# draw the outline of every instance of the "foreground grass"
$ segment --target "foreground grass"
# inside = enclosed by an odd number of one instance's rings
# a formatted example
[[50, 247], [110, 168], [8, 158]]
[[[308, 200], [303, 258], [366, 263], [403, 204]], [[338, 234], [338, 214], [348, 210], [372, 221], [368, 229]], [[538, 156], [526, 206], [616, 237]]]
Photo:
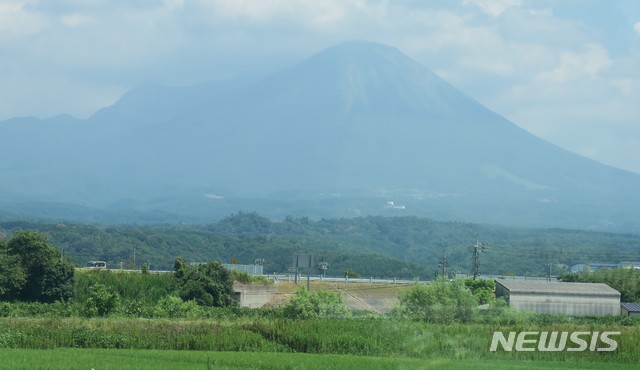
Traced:
[[[429, 359], [357, 356], [345, 355], [289, 353], [261, 353], [137, 350], [72, 349], [61, 348], [48, 350], [0, 349], [0, 369], [170, 369], [298, 369], [346, 369], [365, 368], [369, 370], [382, 369], [418, 369], [457, 370], [461, 369], [488, 370], [509, 370], [602, 369], [603, 363], [575, 363], [544, 361], [529, 361]], [[607, 370], [626, 370], [637, 369], [637, 364], [616, 364], [606, 363]]]
[[[626, 326], [570, 324], [527, 325], [449, 324], [443, 325], [385, 319], [356, 318], [350, 319], [325, 319], [307, 320], [240, 318], [232, 320], [179, 320], [153, 319], [11, 318], [0, 318], [0, 348], [51, 350], [59, 348], [110, 349], [118, 353], [122, 350], [148, 350], [217, 352], [264, 353], [301, 353], [323, 355], [369, 356], [375, 358], [391, 358], [420, 359], [427, 361], [446, 359], [484, 362], [513, 360], [519, 363], [526, 361], [559, 361], [578, 364], [598, 363], [602, 365], [616, 363], [636, 364], [640, 362], [640, 326]], [[494, 330], [508, 331], [621, 331], [617, 352], [542, 352], [538, 351], [522, 352], [488, 351]]]

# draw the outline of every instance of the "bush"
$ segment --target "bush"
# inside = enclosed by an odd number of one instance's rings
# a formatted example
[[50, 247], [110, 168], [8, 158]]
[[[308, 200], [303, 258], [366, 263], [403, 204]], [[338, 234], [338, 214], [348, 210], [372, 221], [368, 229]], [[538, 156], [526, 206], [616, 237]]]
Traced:
[[15, 314], [16, 308], [15, 310], [15, 305], [8, 302], [0, 302], [0, 317], [13, 317]]
[[405, 292], [399, 297], [398, 305], [394, 310], [395, 315], [417, 321], [424, 321], [436, 323], [469, 322], [473, 320], [477, 304], [477, 299], [465, 285], [461, 281], [457, 280], [450, 282], [443, 280], [439, 280], [431, 284], [427, 285], [417, 283], [409, 290]]
[[158, 302], [153, 311], [153, 316], [161, 318], [199, 318], [203, 316], [202, 308], [193, 300], [188, 301], [184, 301], [179, 297], [173, 295], [169, 295]]
[[504, 298], [494, 299], [487, 309], [480, 311], [480, 314], [478, 318], [480, 322], [490, 324], [511, 325], [528, 323], [533, 321], [537, 316], [537, 314], [526, 311], [520, 311], [509, 307]]
[[324, 290], [308, 291], [305, 287], [299, 288], [285, 308], [284, 312], [285, 316], [293, 318], [300, 318], [305, 319], [323, 317], [344, 317], [349, 316], [350, 312], [344, 303], [342, 296], [337, 292]]
[[139, 300], [134, 299], [132, 300], [124, 301], [121, 306], [121, 312], [123, 316], [130, 317], [145, 317], [149, 315], [147, 308], [143, 302]]
[[93, 285], [90, 289], [89, 296], [84, 303], [84, 313], [86, 317], [101, 316], [106, 316], [118, 309], [120, 305], [120, 296], [110, 287], [98, 283]]
[[495, 281], [492, 279], [480, 279], [476, 280], [469, 278], [464, 280], [465, 286], [470, 289], [472, 294], [477, 297], [479, 304], [486, 304], [491, 303], [495, 301]]

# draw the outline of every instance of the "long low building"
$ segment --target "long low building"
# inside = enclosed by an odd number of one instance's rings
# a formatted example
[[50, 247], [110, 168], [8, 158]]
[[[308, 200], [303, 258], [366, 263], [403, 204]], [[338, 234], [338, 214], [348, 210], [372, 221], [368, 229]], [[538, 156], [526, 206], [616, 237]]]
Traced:
[[603, 283], [586, 283], [510, 280], [496, 280], [496, 298], [503, 297], [511, 308], [539, 313], [562, 314], [574, 316], [597, 316], [620, 315], [620, 292]]

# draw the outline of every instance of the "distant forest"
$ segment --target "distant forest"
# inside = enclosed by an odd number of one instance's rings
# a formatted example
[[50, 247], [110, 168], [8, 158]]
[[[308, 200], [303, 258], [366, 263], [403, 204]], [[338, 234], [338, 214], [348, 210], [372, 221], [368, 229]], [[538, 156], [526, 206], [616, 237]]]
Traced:
[[[250, 264], [259, 258], [265, 258], [264, 273], [286, 273], [291, 265], [293, 254], [306, 252], [313, 253], [316, 262], [327, 261], [329, 265], [326, 276], [343, 276], [347, 270], [362, 277], [387, 277], [431, 279], [440, 271], [438, 264], [445, 255], [447, 259], [447, 272], [471, 273], [472, 257], [469, 248], [479, 240], [487, 245], [488, 250], [480, 255], [480, 270], [481, 274], [545, 276], [547, 264], [551, 264], [553, 275], [568, 272], [572, 264], [593, 262], [614, 263], [625, 261], [640, 261], [640, 236], [558, 229], [535, 229], [511, 228], [455, 222], [439, 222], [428, 218], [372, 216], [368, 217], [312, 220], [305, 218], [288, 217], [282, 220], [271, 220], [256, 213], [240, 212], [214, 223], [201, 225], [169, 224], [147, 225], [96, 225], [61, 223], [57, 224], [34, 222], [0, 222], [0, 238], [7, 238], [20, 230], [33, 230], [45, 233], [53, 245], [61, 249], [61, 254], [81, 268], [89, 260], [105, 260], [112, 269], [134, 267], [134, 253], [136, 268], [146, 263], [154, 270], [171, 270], [176, 257], [180, 256], [191, 262], [204, 262], [215, 260], [228, 263], [234, 260], [241, 264]], [[319, 274], [320, 270], [314, 268], [313, 274]]]

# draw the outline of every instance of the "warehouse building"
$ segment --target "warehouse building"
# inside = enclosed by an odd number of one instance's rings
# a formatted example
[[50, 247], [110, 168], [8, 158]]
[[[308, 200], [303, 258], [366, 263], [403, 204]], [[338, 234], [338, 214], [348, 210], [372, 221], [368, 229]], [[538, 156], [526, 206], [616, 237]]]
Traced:
[[624, 316], [636, 316], [640, 317], [640, 303], [636, 302], [625, 302], [621, 303], [621, 314]]
[[529, 311], [538, 313], [563, 314], [574, 316], [595, 316], [620, 315], [620, 293], [606, 284], [596, 283], [553, 282], [543, 281], [512, 280], [496, 280], [496, 298], [504, 297], [509, 306], [515, 309]]

